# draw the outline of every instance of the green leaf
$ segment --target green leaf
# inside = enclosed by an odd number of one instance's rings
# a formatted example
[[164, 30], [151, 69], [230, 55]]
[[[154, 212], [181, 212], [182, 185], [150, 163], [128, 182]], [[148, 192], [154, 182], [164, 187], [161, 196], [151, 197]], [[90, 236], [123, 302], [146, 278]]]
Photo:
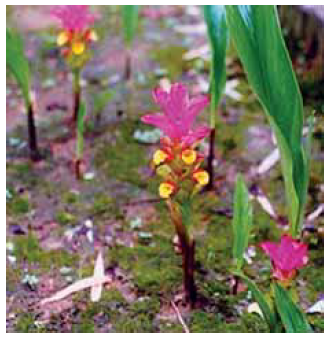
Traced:
[[289, 219], [293, 236], [297, 236], [300, 231], [300, 215], [304, 206], [305, 180], [307, 168], [302, 145], [303, 107], [302, 98], [285, 44], [283, 39], [275, 6], [267, 5], [226, 5], [227, 22], [234, 42], [250, 83], [257, 95], [264, 109], [277, 140], [281, 155], [282, 168], [285, 184], [286, 193], [289, 210]]
[[275, 313], [272, 310], [269, 305], [267, 300], [263, 294], [254, 282], [249, 278], [242, 273], [237, 271], [233, 272], [233, 273], [239, 277], [244, 281], [251, 292], [253, 297], [259, 305], [260, 308], [263, 314], [264, 318], [268, 325], [270, 330], [270, 332], [278, 332], [277, 318]]
[[78, 113], [77, 121], [77, 125], [76, 146], [76, 153], [77, 159], [80, 159], [81, 158], [83, 154], [84, 138], [84, 118], [86, 114], [86, 104], [83, 102], [81, 102]]
[[204, 5], [204, 16], [207, 26], [208, 34], [212, 52], [212, 62], [210, 78], [210, 87], [212, 99], [211, 102], [211, 128], [215, 128], [215, 117], [217, 109], [226, 81], [226, 53], [229, 39], [226, 21], [226, 13], [224, 5]]
[[[314, 128], [314, 116], [310, 116], [308, 120], [308, 134], [304, 141], [304, 148], [303, 146], [304, 154], [305, 166], [306, 168], [304, 180], [304, 184], [302, 194], [302, 207], [300, 210], [300, 218], [299, 225], [303, 224], [304, 218], [304, 208], [306, 204], [307, 200], [308, 191], [310, 174], [310, 169], [311, 151], [312, 135]], [[301, 230], [301, 225], [300, 228]]]
[[123, 27], [124, 37], [125, 43], [129, 46], [131, 45], [135, 35], [137, 27], [139, 14], [139, 5], [122, 5], [122, 17]]
[[24, 47], [23, 42], [19, 34], [10, 30], [7, 27], [6, 34], [6, 65], [15, 77], [17, 82], [21, 89], [24, 97], [27, 108], [31, 102], [30, 93], [30, 80], [31, 76], [28, 61], [24, 53]]
[[313, 331], [303, 313], [292, 300], [288, 292], [283, 289], [277, 282], [272, 286], [274, 286], [276, 307], [281, 319], [287, 333], [302, 333], [313, 332]]
[[232, 223], [233, 229], [234, 238], [233, 251], [233, 255], [236, 262], [237, 268], [239, 271], [242, 267], [243, 263], [243, 256], [248, 244], [250, 230], [252, 226], [252, 219], [253, 215], [252, 206], [249, 199], [249, 193], [246, 187], [243, 177], [240, 175], [238, 175], [235, 191], [234, 198], [234, 214]]

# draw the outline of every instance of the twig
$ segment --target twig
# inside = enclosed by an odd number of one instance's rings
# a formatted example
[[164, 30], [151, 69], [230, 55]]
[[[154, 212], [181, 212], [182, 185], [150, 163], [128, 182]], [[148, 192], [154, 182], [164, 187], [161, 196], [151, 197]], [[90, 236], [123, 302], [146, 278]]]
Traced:
[[171, 304], [175, 311], [178, 319], [181, 324], [182, 325], [185, 332], [186, 333], [190, 333], [190, 332], [181, 315], [181, 313], [180, 313], [178, 308], [172, 300], [171, 303]]

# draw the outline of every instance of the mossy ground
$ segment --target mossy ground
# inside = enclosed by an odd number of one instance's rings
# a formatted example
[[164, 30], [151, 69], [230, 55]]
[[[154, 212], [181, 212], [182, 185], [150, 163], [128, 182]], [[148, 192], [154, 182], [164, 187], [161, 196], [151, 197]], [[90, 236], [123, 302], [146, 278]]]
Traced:
[[[240, 79], [238, 90], [243, 96], [240, 102], [227, 98], [222, 104], [216, 138], [217, 147], [216, 188], [214, 192], [201, 194], [192, 219], [192, 230], [196, 237], [196, 279], [199, 296], [197, 308], [189, 312], [182, 300], [182, 280], [181, 257], [175, 252], [173, 243], [174, 231], [165, 204], [157, 199], [158, 182], [151, 169], [150, 159], [157, 145], [141, 144], [133, 137], [135, 130], [152, 130], [140, 123], [140, 115], [157, 109], [151, 98], [151, 88], [158, 84], [161, 68], [174, 81], [182, 81], [190, 85], [196, 81], [190, 70], [208, 79], [209, 62], [183, 61], [182, 56], [188, 50], [206, 42], [205, 37], [183, 42], [183, 35], [174, 31], [174, 22], [165, 17], [155, 21], [142, 16], [139, 39], [136, 43], [134, 67], [139, 68], [130, 85], [120, 82], [111, 88], [116, 95], [102, 113], [102, 123], [94, 129], [89, 126], [85, 144], [88, 170], [96, 174], [92, 180], [75, 181], [72, 169], [72, 140], [68, 136], [69, 130], [62, 120], [70, 111], [70, 95], [65, 96], [65, 102], [54, 100], [46, 90], [41, 90], [43, 112], [37, 116], [41, 147], [45, 149], [46, 157], [39, 165], [28, 162], [26, 147], [7, 146], [7, 243], [13, 243], [13, 249], [7, 249], [7, 331], [15, 332], [184, 332], [170, 303], [176, 301], [191, 332], [267, 332], [268, 328], [259, 315], [247, 313], [247, 305], [252, 301], [245, 289], [236, 296], [231, 294], [232, 240], [231, 216], [234, 183], [237, 172], [244, 173], [249, 186], [257, 185], [268, 197], [280, 217], [286, 215], [283, 183], [278, 165], [263, 177], [255, 177], [250, 172], [274, 147], [265, 117], [244, 79]], [[89, 103], [94, 101], [90, 93], [104, 89], [110, 76], [118, 74], [123, 54], [116, 8], [102, 10], [103, 20], [97, 25], [102, 41], [95, 51], [95, 60], [89, 64], [86, 71], [87, 87], [83, 94]], [[73, 295], [68, 306], [61, 310], [55, 304], [48, 318], [36, 304], [73, 281], [92, 275], [96, 252], [102, 247], [106, 270], [114, 278], [114, 285], [106, 287], [99, 302], [91, 303], [88, 290]], [[312, 305], [324, 291], [323, 237], [315, 232], [307, 235], [305, 239], [310, 245], [310, 264], [300, 272], [298, 283], [301, 305], [305, 308]], [[319, 132], [314, 135], [314, 152], [307, 210], [312, 211], [324, 200], [319, 186], [323, 183], [323, 114], [318, 114]], [[284, 231], [283, 225], [270, 218], [258, 202], [254, 201], [254, 223], [250, 244], [254, 246], [265, 240], [278, 240]], [[53, 34], [51, 29], [42, 28], [37, 35], [42, 47], [35, 64], [42, 81], [61, 72], [69, 73], [60, 58], [56, 57], [52, 72], [45, 65], [51, 64], [54, 47], [49, 41]], [[267, 291], [270, 281], [270, 263], [258, 248], [252, 264], [246, 264], [245, 271]], [[7, 129], [7, 138], [18, 137], [24, 140], [25, 122], [24, 115], [17, 125]], [[257, 129], [265, 131], [264, 149], [259, 149], [252, 142]], [[317, 331], [323, 331], [324, 325], [323, 315], [308, 316]], [[53, 103], [68, 105], [65, 111], [57, 110], [50, 112], [45, 108]], [[36, 276], [39, 280], [35, 286], [21, 282], [27, 274]], [[21, 29], [28, 42], [33, 44], [33, 35], [27, 31], [23, 19]], [[93, 241], [88, 236], [87, 219], [93, 223]], [[57, 79], [57, 87], [70, 87], [69, 80]], [[175, 23], [180, 23], [184, 13], [174, 11]], [[316, 228], [323, 229], [323, 216], [316, 219]], [[12, 26], [16, 21], [10, 17], [15, 8], [7, 12]], [[141, 221], [136, 229], [132, 223], [137, 217]], [[9, 78], [7, 88], [17, 88]], [[207, 109], [200, 120], [208, 121]], [[21, 100], [18, 96], [12, 95], [7, 100]], [[110, 55], [106, 57], [109, 39]], [[99, 63], [105, 63], [104, 68], [98, 69]], [[69, 272], [62, 273], [64, 267], [69, 268]], [[161, 43], [166, 37], [168, 45]]]

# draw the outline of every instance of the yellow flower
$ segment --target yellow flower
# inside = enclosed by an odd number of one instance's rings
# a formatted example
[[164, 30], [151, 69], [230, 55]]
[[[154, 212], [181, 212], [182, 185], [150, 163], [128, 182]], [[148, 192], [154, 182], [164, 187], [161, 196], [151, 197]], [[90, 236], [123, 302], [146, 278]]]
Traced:
[[57, 40], [57, 45], [61, 47], [62, 46], [63, 46], [69, 42], [70, 38], [70, 33], [66, 31], [63, 31], [58, 35]]
[[197, 181], [199, 185], [205, 185], [209, 183], [209, 175], [206, 171], [202, 170], [198, 170], [193, 174], [193, 178]]
[[172, 183], [164, 182], [165, 183], [161, 183], [159, 187], [159, 193], [162, 198], [169, 198], [172, 193], [174, 192], [175, 188], [175, 187]]
[[72, 48], [72, 52], [76, 55], [81, 55], [85, 50], [85, 46], [84, 42], [80, 41], [75, 41], [74, 43], [73, 41]]
[[185, 164], [191, 165], [192, 164], [196, 161], [197, 155], [196, 151], [195, 151], [191, 149], [187, 149], [183, 151], [181, 155], [182, 159], [183, 160]]
[[91, 41], [98, 41], [99, 38], [97, 34], [94, 30], [90, 30], [88, 33], [88, 40]]
[[158, 165], [162, 163], [168, 158], [168, 154], [162, 150], [161, 151], [160, 149], [155, 152], [153, 157], [153, 161], [155, 165]]

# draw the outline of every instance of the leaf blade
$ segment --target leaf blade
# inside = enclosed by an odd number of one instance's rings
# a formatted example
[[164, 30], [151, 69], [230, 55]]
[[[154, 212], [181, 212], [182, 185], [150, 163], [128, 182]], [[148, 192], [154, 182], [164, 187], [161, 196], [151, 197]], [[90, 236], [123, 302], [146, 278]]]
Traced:
[[131, 46], [133, 40], [135, 36], [139, 15], [139, 5], [122, 5], [122, 22], [123, 26], [124, 40], [127, 46]]
[[19, 86], [22, 91], [25, 101], [27, 108], [31, 102], [30, 94], [30, 90], [31, 76], [29, 64], [27, 59], [24, 53], [24, 48], [23, 41], [19, 34], [7, 28], [6, 31], [6, 65], [11, 72], [14, 76]]
[[211, 127], [215, 128], [215, 113], [223, 92], [226, 80], [226, 54], [229, 38], [228, 30], [226, 20], [226, 13], [224, 5], [203, 5], [204, 13], [204, 18], [206, 23], [212, 54], [212, 64], [210, 78], [210, 89], [212, 97], [211, 104]]
[[243, 279], [249, 289], [252, 293], [253, 296], [259, 305], [259, 306], [268, 325], [271, 332], [276, 332], [277, 330], [277, 319], [275, 314], [271, 309], [266, 299], [263, 294], [252, 280], [242, 273], [237, 271], [233, 272], [233, 273], [242, 279]]
[[255, 5], [226, 5], [227, 22], [230, 28], [230, 32], [246, 72], [248, 79], [259, 99], [265, 111], [270, 124], [276, 136], [281, 155], [282, 170], [284, 178], [287, 199], [289, 206], [289, 217], [293, 237], [298, 235], [300, 228], [300, 215], [304, 206], [303, 200], [305, 187], [304, 180], [307, 169], [304, 160], [303, 148], [301, 144], [303, 119], [303, 106], [302, 99], [287, 50], [282, 35], [275, 6], [265, 5], [261, 6]]
[[232, 223], [234, 238], [233, 252], [233, 256], [236, 262], [237, 270], [241, 270], [243, 263], [244, 253], [248, 245], [249, 235], [250, 230], [252, 226], [252, 222], [253, 214], [252, 206], [249, 200], [249, 193], [246, 186], [242, 175], [238, 175], [235, 191], [234, 200], [234, 214]]
[[292, 300], [288, 293], [277, 283], [274, 284], [275, 297], [275, 301], [278, 312], [280, 315], [283, 324], [287, 333], [302, 333], [313, 332], [313, 331], [303, 313]]

